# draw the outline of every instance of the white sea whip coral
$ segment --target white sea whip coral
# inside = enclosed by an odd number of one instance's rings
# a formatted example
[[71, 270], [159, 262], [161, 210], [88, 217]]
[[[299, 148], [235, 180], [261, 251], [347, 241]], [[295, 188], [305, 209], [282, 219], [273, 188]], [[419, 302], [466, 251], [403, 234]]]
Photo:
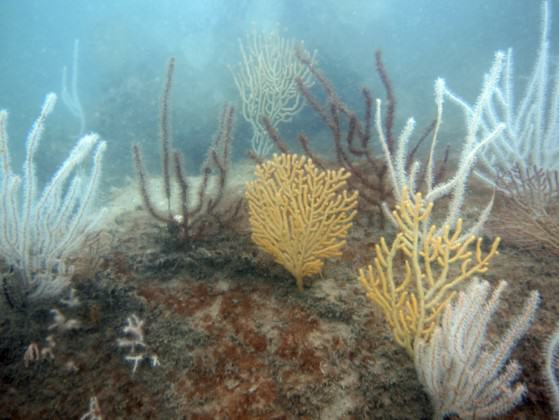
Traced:
[[[27, 138], [26, 153], [21, 176], [13, 173], [8, 145], [7, 124], [8, 113], [4, 110], [0, 110], [0, 254], [17, 272], [18, 286], [25, 298], [33, 300], [58, 295], [67, 286], [71, 270], [66, 264], [67, 257], [79, 247], [88, 234], [96, 227], [104, 212], [99, 212], [93, 217], [94, 203], [101, 174], [102, 157], [106, 149], [106, 143], [99, 140], [99, 136], [93, 133], [83, 136], [39, 195], [35, 166], [35, 158], [48, 116], [53, 110], [57, 98], [54, 93], [49, 93], [46, 98], [39, 116], [35, 122]], [[90, 174], [85, 179], [75, 171], [85, 161], [94, 148]]]

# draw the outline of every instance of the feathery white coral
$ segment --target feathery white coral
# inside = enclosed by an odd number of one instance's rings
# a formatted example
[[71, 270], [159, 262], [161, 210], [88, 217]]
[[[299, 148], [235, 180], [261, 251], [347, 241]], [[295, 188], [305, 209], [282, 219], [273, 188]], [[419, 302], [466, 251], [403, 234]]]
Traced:
[[551, 337], [550, 337], [545, 350], [545, 376], [551, 395], [551, 401], [557, 415], [559, 412], [559, 385], [557, 375], [559, 356], [559, 323], [558, 325]]
[[526, 385], [517, 381], [521, 368], [518, 362], [508, 360], [513, 348], [530, 326], [539, 303], [539, 292], [532, 291], [521, 313], [511, 323], [509, 328], [502, 337], [491, 344], [487, 336], [488, 324], [498, 307], [501, 295], [508, 284], [502, 280], [489, 297], [490, 283], [475, 278], [465, 291], [460, 292], [457, 300], [446, 308], [442, 321], [442, 325], [436, 328], [428, 344], [421, 340], [416, 344], [415, 364], [419, 379], [426, 389], [433, 403], [437, 417], [442, 418], [449, 415], [458, 415], [462, 418], [480, 418], [501, 415], [520, 403], [527, 391]]
[[[101, 173], [101, 164], [106, 145], [97, 134], [92, 133], [82, 137], [40, 194], [35, 168], [35, 158], [45, 126], [46, 119], [56, 104], [56, 94], [50, 93], [46, 98], [40, 113], [27, 138], [26, 154], [21, 177], [12, 171], [7, 132], [7, 111], [0, 111], [0, 254], [17, 269], [19, 286], [26, 297], [33, 300], [58, 295], [68, 285], [71, 274], [71, 267], [67, 267], [65, 263], [69, 254], [79, 248], [87, 234], [93, 230], [102, 216], [103, 211], [94, 216], [92, 211]], [[90, 174], [84, 180], [76, 171], [91, 153], [93, 155]]]
[[[435, 101], [437, 113], [431, 146], [426, 168], [424, 180], [418, 178], [420, 162], [415, 162], [410, 166], [406, 160], [409, 154], [409, 141], [415, 126], [415, 120], [410, 117], [398, 139], [395, 153], [391, 151], [382, 127], [381, 100], [377, 99], [375, 118], [376, 129], [384, 153], [396, 200], [400, 205], [407, 199], [412, 200], [422, 185], [416, 185], [424, 182], [426, 190], [425, 202], [434, 202], [445, 197], [450, 197], [445, 220], [436, 224], [440, 226], [438, 233], [442, 233], [442, 227], [448, 225], [452, 230], [460, 217], [465, 198], [466, 187], [469, 177], [485, 147], [496, 139], [505, 128], [503, 123], [498, 124], [490, 130], [484, 129], [482, 115], [496, 89], [504, 67], [504, 54], [497, 53], [493, 65], [482, 86], [476, 105], [472, 110], [466, 125], [467, 131], [464, 139], [459, 161], [454, 174], [449, 180], [437, 182], [434, 175], [435, 152], [438, 141], [439, 130], [442, 123], [445, 87], [444, 79], [437, 79], [435, 83]], [[464, 237], [478, 234], [489, 215], [493, 203], [492, 199], [480, 214], [476, 223], [465, 232]], [[423, 237], [426, 233], [426, 227], [430, 225], [430, 221], [426, 220], [423, 224]], [[408, 191], [409, 197], [401, 197], [404, 190]]]
[[[492, 187], [498, 187], [496, 180], [501, 176], [514, 177], [515, 170], [523, 174], [534, 166], [541, 169], [553, 171], [559, 169], [559, 64], [552, 65], [551, 44], [551, 1], [542, 1], [540, 41], [532, 72], [520, 101], [516, 104], [513, 58], [513, 51], [510, 47], [506, 53], [500, 53], [504, 58], [504, 67], [502, 77], [487, 99], [478, 118], [482, 135], [486, 134], [504, 123], [507, 127], [499, 133], [494, 141], [485, 148], [475, 172], [478, 177]], [[477, 105], [473, 106], [449, 90], [445, 88], [445, 96], [463, 110], [467, 122], [471, 121], [477, 109]]]

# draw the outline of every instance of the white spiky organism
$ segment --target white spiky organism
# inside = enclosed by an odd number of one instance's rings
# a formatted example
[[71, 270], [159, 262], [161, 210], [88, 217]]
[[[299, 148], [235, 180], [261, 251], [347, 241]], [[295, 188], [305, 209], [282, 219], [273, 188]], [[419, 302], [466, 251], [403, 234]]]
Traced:
[[[475, 172], [480, 179], [492, 187], [499, 187], [499, 178], [503, 177], [509, 181], [514, 181], [515, 173], [523, 176], [534, 167], [547, 171], [559, 171], [559, 65], [554, 65], [551, 50], [551, 6], [549, 1], [542, 1], [540, 39], [532, 72], [527, 82], [522, 96], [514, 94], [517, 83], [514, 79], [513, 49], [509, 48], [504, 55], [504, 68], [502, 76], [481, 110], [480, 119], [480, 128], [482, 135], [491, 132], [504, 122], [506, 129], [500, 132], [495, 140], [485, 148]], [[445, 97], [462, 109], [468, 122], [475, 113], [476, 108], [450, 90], [445, 88]], [[517, 98], [521, 99], [516, 103]]]
[[526, 384], [517, 381], [522, 367], [517, 361], [508, 361], [512, 350], [531, 325], [540, 300], [538, 291], [532, 291], [521, 312], [511, 323], [507, 331], [499, 338], [488, 337], [488, 328], [489, 322], [497, 310], [501, 296], [507, 285], [503, 280], [489, 297], [490, 285], [486, 281], [474, 279], [465, 291], [460, 292], [456, 301], [446, 307], [442, 320], [442, 325], [436, 328], [429, 343], [419, 340], [416, 344], [415, 364], [419, 379], [428, 393], [434, 406], [437, 418], [444, 418], [451, 415], [457, 415], [464, 419], [492, 417], [502, 415], [520, 403], [527, 392]]
[[549, 388], [551, 398], [551, 402], [554, 408], [555, 415], [559, 417], [559, 385], [557, 376], [559, 356], [559, 322], [554, 332], [550, 337], [545, 350], [545, 367], [544, 376]]
[[90, 398], [89, 407], [88, 411], [80, 417], [80, 420], [103, 420], [104, 417], [99, 404], [98, 400], [96, 396], [94, 396]]
[[[36, 174], [35, 161], [47, 118], [54, 108], [57, 97], [51, 92], [46, 98], [40, 113], [27, 138], [26, 153], [21, 176], [13, 172], [8, 144], [7, 126], [8, 112], [0, 110], [0, 255], [17, 270], [19, 286], [29, 300], [58, 296], [68, 285], [72, 270], [66, 263], [69, 255], [81, 246], [85, 238], [96, 228], [104, 212], [93, 212], [95, 200], [101, 175], [101, 163], [107, 144], [92, 132], [81, 138], [41, 192]], [[90, 175], [85, 177], [77, 170], [85, 163], [91, 154]]]
[[[437, 180], [435, 174], [435, 153], [438, 142], [438, 137], [442, 121], [445, 89], [445, 81], [440, 78], [436, 80], [434, 89], [437, 112], [430, 151], [423, 179], [418, 179], [420, 172], [420, 165], [418, 161], [414, 162], [410, 165], [407, 161], [410, 153], [409, 145], [415, 126], [415, 119], [409, 118], [397, 141], [397, 150], [392, 154], [382, 127], [381, 100], [377, 99], [375, 123], [380, 142], [383, 149], [397, 204], [402, 204], [407, 198], [412, 201], [417, 192], [424, 186], [425, 190], [425, 201], [433, 203], [445, 197], [450, 198], [445, 219], [437, 223], [441, 231], [447, 224], [452, 230], [460, 218], [465, 198], [468, 180], [484, 148], [498, 137], [505, 128], [505, 123], [498, 124], [491, 130], [484, 130], [482, 126], [482, 114], [493, 95], [503, 71], [505, 54], [499, 51], [495, 56], [494, 64], [486, 77], [476, 103], [467, 121], [465, 137], [463, 141], [459, 161], [454, 174], [446, 181]], [[464, 237], [479, 234], [492, 209], [493, 199], [480, 214], [477, 221], [465, 232]], [[431, 225], [430, 220], [424, 220], [423, 225], [423, 236], [425, 236], [427, 227]], [[410, 197], [402, 197], [402, 191], [407, 191]]]
[[144, 340], [145, 335], [144, 330], [145, 321], [140, 319], [137, 315], [131, 314], [127, 319], [127, 325], [122, 330], [126, 337], [117, 339], [117, 345], [120, 347], [129, 348], [129, 353], [123, 357], [124, 359], [132, 364], [132, 375], [136, 372], [141, 363], [145, 360], [149, 362], [153, 368], [161, 365], [158, 354], [147, 352], [148, 348]]
[[49, 311], [53, 316], [53, 322], [48, 326], [48, 330], [55, 330], [59, 332], [64, 332], [81, 328], [81, 323], [75, 319], [67, 319], [66, 316], [58, 309], [54, 308]]

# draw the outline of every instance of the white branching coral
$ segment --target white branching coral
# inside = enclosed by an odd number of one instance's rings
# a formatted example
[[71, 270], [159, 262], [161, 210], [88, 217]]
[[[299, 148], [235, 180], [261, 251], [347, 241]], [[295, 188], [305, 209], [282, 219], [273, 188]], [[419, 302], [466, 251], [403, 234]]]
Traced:
[[489, 322], [497, 310], [502, 292], [506, 289], [507, 283], [502, 281], [488, 298], [490, 287], [487, 281], [475, 279], [465, 291], [460, 292], [457, 301], [447, 307], [444, 313], [441, 326], [436, 328], [429, 343], [420, 340], [416, 343], [415, 364], [420, 381], [426, 389], [433, 403], [437, 418], [444, 418], [450, 415], [457, 415], [464, 419], [471, 418], [482, 418], [502, 415], [521, 402], [527, 391], [526, 385], [517, 381], [521, 368], [518, 362], [508, 360], [512, 350], [531, 325], [540, 300], [538, 291], [532, 291], [521, 313], [511, 322], [510, 326], [503, 336], [490, 342], [487, 333]]
[[[30, 301], [58, 296], [69, 285], [73, 268], [67, 264], [70, 255], [80, 248], [87, 236], [96, 229], [103, 216], [103, 211], [95, 211], [95, 200], [102, 171], [102, 160], [107, 144], [92, 132], [81, 138], [41, 192], [35, 166], [35, 160], [48, 116], [54, 108], [57, 97], [52, 93], [47, 95], [39, 116], [35, 122], [27, 138], [26, 153], [21, 176], [13, 171], [8, 141], [7, 128], [8, 112], [0, 109], [0, 208], [0, 255], [15, 269], [17, 282], [23, 296]], [[89, 159], [89, 175], [82, 169]]]
[[[445, 89], [445, 81], [440, 78], [436, 80], [434, 89], [437, 114], [431, 145], [426, 167], [421, 171], [419, 160], [410, 165], [407, 161], [410, 154], [409, 145], [415, 126], [415, 119], [409, 118], [398, 139], [396, 149], [393, 153], [385, 135], [382, 126], [381, 101], [377, 99], [375, 123], [380, 142], [383, 149], [396, 200], [400, 205], [407, 200], [413, 201], [416, 192], [425, 190], [424, 198], [425, 202], [432, 203], [446, 197], [450, 198], [445, 219], [438, 224], [440, 234], [445, 225], [453, 229], [460, 218], [465, 199], [468, 180], [484, 148], [498, 137], [505, 128], [505, 123], [499, 123], [490, 130], [483, 129], [482, 114], [494, 92], [501, 76], [504, 64], [504, 54], [497, 52], [494, 63], [483, 84], [475, 106], [467, 122], [466, 132], [457, 166], [453, 175], [447, 180], [437, 180], [435, 168], [436, 150], [439, 132], [442, 122]], [[491, 200], [473, 225], [465, 231], [464, 238], [479, 234], [492, 208], [493, 200]], [[426, 235], [427, 227], [431, 225], [430, 219], [423, 222], [422, 236]], [[402, 191], [407, 191], [408, 197], [402, 197]], [[425, 176], [421, 180], [420, 175]]]
[[[295, 52], [296, 48], [304, 49], [303, 43], [282, 38], [276, 30], [270, 33], [255, 33], [244, 43], [240, 43], [242, 60], [234, 74], [235, 83], [241, 96], [243, 117], [252, 126], [253, 134], [251, 141], [252, 151], [259, 158], [266, 157], [272, 150], [274, 146], [268, 135], [262, 120], [263, 117], [268, 118], [271, 125], [275, 128], [281, 123], [290, 121], [302, 108], [304, 104], [302, 96], [297, 87], [297, 79], [308, 87], [312, 86], [313, 80], [309, 69], [296, 58]], [[313, 53], [311, 60], [315, 61]]]
[[559, 415], [559, 383], [557, 374], [558, 370], [559, 352], [559, 324], [549, 339], [545, 351], [545, 367], [544, 376], [546, 379], [550, 391], [551, 399], [556, 415]]
[[145, 321], [140, 319], [137, 315], [133, 314], [127, 318], [127, 325], [123, 328], [123, 332], [126, 337], [117, 339], [117, 343], [118, 347], [130, 348], [130, 352], [124, 356], [124, 359], [132, 364], [132, 374], [134, 374], [143, 360], [148, 360], [153, 368], [160, 365], [160, 361], [156, 353], [147, 354], [147, 346], [144, 340], [144, 327]]
[[70, 308], [78, 307], [81, 303], [79, 298], [76, 293], [76, 289], [72, 288], [69, 290], [68, 297], [66, 298], [62, 298], [61, 297], [60, 302]]
[[[495, 141], [485, 147], [475, 174], [490, 186], [499, 188], [498, 179], [504, 176], [507, 181], [516, 181], [516, 174], [523, 176], [533, 167], [548, 171], [559, 170], [559, 65], [553, 65], [553, 56], [551, 52], [551, 20], [552, 14], [550, 1], [542, 1], [540, 39], [532, 72], [526, 83], [523, 95], [516, 95], [514, 89], [517, 84], [514, 79], [513, 49], [509, 48], [506, 53], [500, 53], [504, 58], [504, 70], [499, 82], [492, 91], [483, 107], [480, 117], [481, 134], [488, 134], [504, 123], [507, 129], [500, 131]], [[446, 88], [445, 96], [463, 110], [467, 123], [473, 118], [476, 108]], [[521, 99], [516, 103], [517, 98]]]
[[102, 414], [98, 400], [96, 396], [94, 396], [90, 398], [89, 407], [88, 411], [80, 417], [80, 420], [103, 420], [103, 414]]
[[130, 347], [130, 352], [135, 353], [139, 346], [141, 349], [145, 349], [144, 336], [144, 332], [143, 327], [145, 322], [136, 315], [133, 314], [127, 318], [127, 325], [123, 329], [123, 333], [128, 337], [118, 339], [117, 343], [119, 347]]
[[81, 324], [78, 320], [74, 319], [67, 319], [63, 313], [59, 310], [55, 308], [49, 311], [54, 315], [54, 319], [52, 323], [48, 326], [48, 330], [56, 330], [62, 332], [81, 328]]
[[46, 360], [51, 360], [55, 358], [53, 350], [56, 345], [53, 335], [49, 335], [46, 339], [47, 345], [42, 348], [35, 342], [30, 343], [25, 352], [23, 357], [24, 365], [27, 368], [31, 364], [39, 361]]

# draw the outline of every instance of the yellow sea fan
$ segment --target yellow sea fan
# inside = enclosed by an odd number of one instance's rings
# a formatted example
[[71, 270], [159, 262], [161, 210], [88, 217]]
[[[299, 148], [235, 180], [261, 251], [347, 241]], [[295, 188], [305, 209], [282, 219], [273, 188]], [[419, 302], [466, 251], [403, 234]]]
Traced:
[[350, 174], [345, 169], [320, 171], [309, 158], [292, 154], [280, 154], [257, 166], [255, 172], [257, 179], [247, 183], [246, 196], [248, 202], [252, 238], [259, 248], [270, 254], [295, 277], [299, 290], [303, 290], [303, 278], [320, 272], [325, 258], [340, 256], [349, 229], [356, 211], [358, 192], [348, 194], [346, 181]]
[[370, 300], [381, 308], [392, 331], [395, 341], [413, 356], [415, 342], [419, 339], [428, 341], [438, 321], [439, 316], [455, 295], [457, 287], [475, 275], [486, 272], [492, 259], [496, 256], [500, 239], [496, 237], [486, 254], [482, 250], [482, 239], [474, 236], [462, 237], [462, 219], [458, 220], [453, 230], [446, 224], [441, 233], [437, 233], [436, 226], [430, 225], [424, 238], [421, 237], [421, 224], [425, 221], [430, 220], [433, 204], [424, 201], [421, 193], [414, 194], [413, 201], [409, 197], [408, 191], [405, 187], [401, 195], [405, 200], [391, 213], [398, 226], [398, 234], [390, 245], [383, 237], [375, 249], [374, 263], [360, 269], [358, 278], [365, 289]]

